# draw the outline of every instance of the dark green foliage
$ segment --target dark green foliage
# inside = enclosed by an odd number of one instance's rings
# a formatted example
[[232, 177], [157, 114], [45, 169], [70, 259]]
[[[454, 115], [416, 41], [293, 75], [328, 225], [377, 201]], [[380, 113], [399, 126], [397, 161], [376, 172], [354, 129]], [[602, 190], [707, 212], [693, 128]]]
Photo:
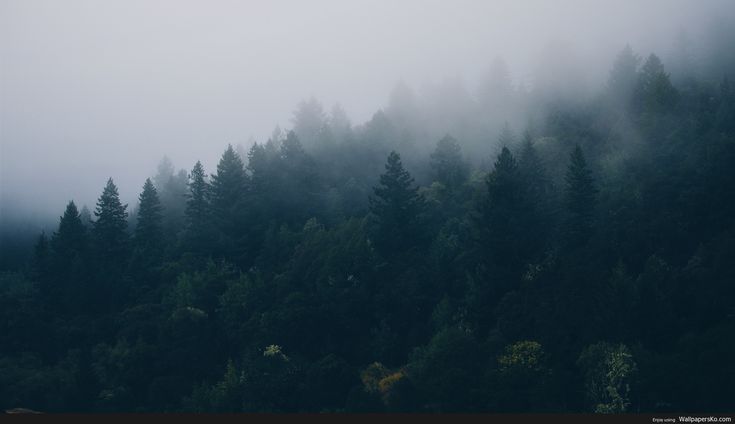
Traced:
[[189, 176], [189, 192], [187, 196], [185, 215], [186, 219], [185, 224], [183, 240], [186, 251], [194, 252], [204, 254], [211, 248], [212, 230], [212, 215], [210, 203], [210, 187], [207, 181], [203, 166], [198, 160], [192, 170]]
[[595, 186], [591, 171], [588, 167], [581, 147], [577, 144], [570, 156], [570, 163], [565, 178], [565, 184], [564, 201], [567, 215], [565, 219], [565, 238], [570, 247], [578, 247], [585, 243], [591, 235], [594, 219], [597, 190]]
[[479, 240], [482, 250], [482, 255], [488, 266], [503, 266], [518, 272], [527, 256], [526, 247], [518, 236], [523, 233], [528, 222], [529, 206], [526, 186], [519, 171], [518, 164], [508, 148], [504, 147], [498, 156], [493, 169], [486, 179], [486, 196], [480, 204], [477, 222]]
[[192, 231], [197, 232], [192, 229], [209, 219], [209, 207], [208, 205], [210, 188], [206, 180], [206, 176], [203, 167], [198, 160], [189, 175], [189, 195], [187, 201], [186, 215], [188, 228]]
[[228, 145], [217, 166], [217, 173], [212, 175], [210, 196], [213, 223], [216, 229], [218, 238], [216, 244], [215, 252], [231, 260], [242, 260], [242, 239], [245, 235], [244, 222], [244, 211], [247, 206], [245, 197], [247, 188], [247, 178], [242, 161], [231, 145]]
[[159, 254], [162, 235], [162, 224], [161, 207], [157, 192], [150, 179], [146, 179], [142, 192], [139, 197], [139, 207], [137, 215], [137, 224], [135, 228], [134, 241], [136, 248], [149, 254]]
[[375, 218], [376, 226], [374, 234], [374, 243], [376, 247], [385, 258], [390, 258], [394, 255], [401, 255], [421, 241], [420, 217], [424, 207], [424, 200], [414, 185], [414, 181], [410, 174], [403, 168], [399, 154], [393, 151], [388, 155], [384, 173], [380, 177], [380, 185], [374, 188], [374, 195], [370, 200], [370, 210]]
[[212, 207], [218, 224], [223, 230], [235, 220], [238, 208], [242, 207], [246, 186], [246, 176], [241, 158], [236, 153], [231, 145], [228, 145], [217, 166], [217, 173], [211, 176], [211, 197]]
[[60, 219], [58, 230], [53, 234], [50, 242], [54, 253], [55, 261], [67, 264], [74, 259], [75, 256], [80, 255], [86, 250], [87, 245], [86, 232], [86, 228], [82, 222], [81, 217], [73, 201], [70, 201], [66, 208], [64, 214]]
[[96, 218], [93, 225], [92, 234], [94, 241], [95, 251], [104, 263], [114, 263], [121, 264], [124, 260], [129, 248], [129, 239], [127, 231], [127, 218], [126, 205], [121, 204], [117, 188], [113, 182], [112, 178], [110, 178], [97, 202], [96, 209], [94, 213]]
[[525, 237], [522, 242], [529, 247], [529, 259], [536, 261], [548, 246], [550, 237], [554, 234], [549, 224], [555, 224], [557, 219], [557, 202], [555, 196], [555, 188], [543, 162], [537, 151], [530, 133], [525, 132], [518, 163], [518, 170], [524, 187], [526, 202], [526, 231], [522, 233]]
[[602, 342], [587, 347], [581, 354], [577, 362], [584, 375], [586, 395], [592, 412], [601, 413], [621, 413], [630, 412], [637, 369], [633, 356], [625, 345], [612, 345], [608, 343]]
[[52, 236], [50, 242], [50, 249], [45, 277], [40, 280], [40, 287], [41, 293], [45, 298], [57, 311], [74, 308], [76, 296], [72, 292], [81, 288], [80, 282], [84, 280], [83, 269], [83, 264], [86, 259], [88, 244], [86, 227], [82, 223], [80, 214], [72, 200], [67, 206], [63, 215], [60, 219], [58, 229]]
[[480, 401], [481, 397], [480, 388], [483, 384], [482, 373], [482, 368], [484, 360], [480, 346], [469, 332], [455, 328], [448, 328], [438, 332], [431, 340], [427, 346], [416, 349], [407, 367], [408, 378], [420, 392], [418, 396], [425, 401], [424, 408], [429, 412], [462, 412], [476, 410], [481, 406]]
[[[534, 105], [543, 125], [531, 126], [518, 144], [506, 124], [499, 142], [480, 148], [464, 138], [469, 131], [452, 128], [460, 138], [442, 137], [431, 156], [415, 147], [420, 140], [436, 138], [406, 87], [396, 92], [390, 108], [355, 128], [337, 107], [327, 122], [316, 102], [303, 105], [296, 119], [305, 145], [294, 132], [275, 131], [268, 143], [252, 145], [244, 169], [241, 148], [227, 147], [211, 180], [198, 161], [187, 178], [165, 158], [156, 177], [144, 184], [132, 240], [128, 240], [127, 214], [111, 179], [98, 201], [94, 221], [70, 201], [50, 240], [43, 234], [20, 255], [0, 242], [4, 264], [15, 261], [12, 271], [0, 270], [0, 409], [23, 407], [49, 412], [585, 412], [605, 413], [703, 411], [729, 413], [735, 396], [734, 335], [735, 275], [735, 96], [728, 80], [671, 82], [655, 55], [638, 71], [638, 57], [628, 47], [618, 56], [606, 86], [595, 100]], [[488, 90], [481, 100], [494, 126], [507, 118]], [[499, 68], [499, 97], [520, 100]], [[539, 99], [532, 91], [525, 100]]]
[[665, 72], [664, 67], [657, 55], [651, 54], [646, 61], [641, 69], [636, 89], [636, 104], [640, 112], [647, 114], [654, 114], [670, 112], [675, 105], [678, 99], [678, 93], [671, 83], [668, 74]]
[[279, 209], [285, 222], [301, 226], [308, 219], [315, 216], [319, 216], [318, 205], [319, 199], [315, 195], [322, 190], [315, 164], [312, 158], [305, 150], [295, 132], [289, 131], [280, 148], [275, 171], [278, 183], [276, 191], [276, 203], [275, 208]]
[[547, 358], [542, 345], [535, 341], [524, 340], [506, 346], [497, 359], [498, 368], [490, 373], [491, 378], [495, 379], [499, 387], [496, 396], [497, 408], [504, 412], [534, 411], [539, 412], [547, 408], [547, 404], [553, 400], [553, 396], [548, 390], [548, 385], [550, 374], [547, 364]]
[[137, 214], [137, 222], [134, 233], [132, 254], [130, 262], [130, 273], [135, 279], [134, 285], [135, 289], [134, 296], [146, 291], [157, 282], [157, 267], [163, 259], [165, 245], [162, 210], [156, 189], [150, 179], [146, 179], [143, 190], [139, 196], [139, 206]]
[[546, 170], [546, 166], [540, 157], [531, 135], [527, 132], [525, 132], [519, 156], [518, 165], [519, 172], [526, 188], [526, 193], [529, 200], [534, 206], [536, 210], [547, 218], [553, 215], [553, 195], [554, 187], [550, 177]]

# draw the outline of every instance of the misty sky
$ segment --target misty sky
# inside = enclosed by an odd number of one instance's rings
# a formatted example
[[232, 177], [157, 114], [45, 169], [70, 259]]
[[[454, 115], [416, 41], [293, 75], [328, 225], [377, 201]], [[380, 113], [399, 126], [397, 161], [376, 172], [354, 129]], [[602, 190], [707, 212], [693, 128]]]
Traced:
[[58, 216], [69, 198], [92, 207], [109, 175], [117, 182], [123, 199], [132, 204], [146, 177], [153, 175], [158, 160], [167, 153], [177, 167], [189, 168], [200, 158], [210, 173], [227, 143], [248, 145], [251, 137], [263, 142], [277, 123], [288, 129], [295, 104], [314, 94], [328, 110], [339, 100], [355, 124], [363, 123], [386, 102], [391, 88], [400, 78], [415, 88], [447, 78], [462, 77], [471, 93], [480, 77], [497, 55], [506, 59], [515, 82], [533, 85], [536, 60], [551, 41], [571, 42], [576, 57], [593, 76], [605, 77], [614, 55], [627, 41], [642, 55], [654, 51], [664, 55], [671, 46], [673, 34], [684, 29], [695, 37], [715, 14], [732, 13], [735, 2], [729, 1], [462, 1], [393, 0], [307, 1], [156, 1], [0, 0], [0, 201], [6, 210], [10, 207]]

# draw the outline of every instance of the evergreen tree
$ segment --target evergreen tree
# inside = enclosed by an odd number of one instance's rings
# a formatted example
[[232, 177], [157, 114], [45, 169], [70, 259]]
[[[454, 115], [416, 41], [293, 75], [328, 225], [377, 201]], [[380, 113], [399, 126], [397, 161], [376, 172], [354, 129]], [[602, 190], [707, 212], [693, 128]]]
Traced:
[[57, 311], [74, 311], [79, 305], [80, 294], [84, 289], [85, 270], [87, 257], [85, 253], [87, 249], [87, 230], [74, 202], [70, 201], [65, 209], [64, 213], [60, 218], [58, 229], [52, 236], [50, 241], [51, 253], [49, 274], [45, 284], [41, 286], [46, 304]]
[[246, 176], [241, 158], [237, 154], [231, 145], [228, 145], [217, 166], [217, 173], [211, 176], [211, 196], [212, 208], [216, 218], [220, 226], [225, 225], [236, 218], [236, 214], [237, 208], [241, 206], [245, 192], [246, 186]]
[[294, 131], [307, 147], [312, 148], [316, 146], [320, 143], [327, 121], [327, 117], [320, 102], [315, 97], [311, 97], [308, 101], [304, 101], [300, 102], [294, 114], [292, 119]]
[[591, 172], [588, 168], [584, 155], [580, 146], [576, 145], [570, 157], [570, 163], [565, 178], [565, 203], [567, 215], [565, 226], [566, 242], [573, 247], [582, 245], [586, 242], [591, 234], [596, 204], [596, 196], [597, 192]]
[[434, 151], [431, 155], [431, 166], [434, 179], [444, 185], [447, 189], [451, 191], [455, 190], [459, 187], [466, 181], [468, 174], [468, 167], [462, 157], [461, 147], [453, 137], [447, 135], [438, 142]]
[[549, 181], [546, 175], [545, 167], [539, 156], [530, 133], [524, 133], [518, 164], [519, 172], [527, 185], [531, 197], [542, 197], [548, 190]]
[[67, 206], [63, 215], [60, 219], [58, 230], [53, 235], [51, 239], [51, 244], [54, 254], [55, 262], [68, 266], [69, 262], [76, 256], [82, 253], [86, 247], [86, 230], [76, 206], [73, 201], [70, 201]]
[[522, 252], [525, 248], [519, 236], [525, 231], [526, 218], [527, 212], [526, 195], [517, 162], [507, 147], [503, 147], [494, 164], [494, 170], [487, 176], [486, 185], [487, 194], [480, 206], [478, 228], [480, 243], [483, 248], [485, 260], [492, 264], [517, 270], [524, 256]]
[[389, 154], [385, 168], [385, 172], [380, 177], [380, 185], [374, 188], [374, 195], [370, 199], [370, 210], [375, 218], [377, 226], [374, 236], [375, 245], [384, 256], [388, 258], [392, 255], [398, 255], [404, 252], [411, 246], [420, 241], [420, 235], [419, 220], [424, 208], [424, 200], [418, 192], [418, 187], [413, 186], [414, 181], [410, 174], [403, 168], [399, 154], [393, 151]]
[[295, 164], [302, 160], [305, 157], [306, 153], [298, 136], [294, 131], [289, 131], [285, 139], [282, 143], [280, 150], [280, 158], [289, 163]]
[[[265, 145], [254, 143], [248, 154], [248, 163], [247, 167], [250, 177], [251, 208], [254, 210], [257, 220], [261, 222], [266, 222], [274, 217], [273, 214], [279, 214], [286, 211], [278, 211], [274, 205], [278, 202], [283, 200], [280, 195], [280, 187], [283, 175], [279, 171], [279, 163], [278, 152], [271, 138]], [[278, 140], [279, 150], [280, 150], [283, 140]], [[274, 137], [279, 136], [274, 133]]]
[[97, 219], [95, 220], [92, 232], [97, 254], [99, 255], [103, 262], [116, 262], [120, 265], [126, 255], [128, 247], [127, 218], [126, 205], [121, 204], [117, 188], [111, 177], [107, 182], [102, 194], [98, 200], [94, 214]]
[[220, 221], [225, 221], [233, 217], [234, 210], [241, 202], [245, 193], [246, 176], [242, 161], [231, 145], [228, 145], [217, 166], [217, 173], [212, 175], [211, 192], [212, 208]]
[[651, 54], [646, 61], [641, 70], [636, 89], [636, 102], [639, 112], [652, 114], [659, 113], [663, 113], [671, 111], [678, 98], [678, 93], [671, 83], [669, 76], [665, 71], [664, 67], [661, 61], [655, 54]]
[[245, 197], [247, 185], [247, 176], [244, 169], [242, 160], [230, 144], [217, 164], [217, 173], [212, 175], [210, 189], [211, 197], [210, 197], [213, 222], [219, 234], [218, 253], [234, 259], [238, 254], [237, 243], [241, 241], [245, 231]]
[[256, 144], [255, 142], [248, 153], [248, 161], [247, 170], [249, 171], [252, 191], [260, 195], [265, 195], [269, 183], [272, 182], [268, 174], [270, 163], [269, 153], [264, 145]]
[[626, 45], [624, 49], [617, 55], [608, 79], [607, 86], [608, 93], [616, 104], [625, 108], [629, 107], [638, 79], [638, 67], [641, 60], [639, 56], [635, 54], [630, 46]]
[[188, 250], [196, 252], [205, 252], [208, 246], [206, 242], [210, 234], [211, 213], [209, 200], [210, 196], [210, 186], [206, 180], [206, 176], [201, 162], [197, 161], [192, 170], [189, 176], [189, 192], [187, 196], [187, 200], [185, 214], [186, 218], [185, 243]]
[[160, 161], [157, 167], [157, 171], [156, 175], [153, 180], [156, 188], [159, 192], [164, 190], [166, 185], [169, 181], [174, 175], [175, 170], [174, 166], [172, 162], [168, 157], [169, 156], [164, 156]]
[[137, 225], [135, 229], [135, 236], [134, 241], [137, 248], [151, 254], [159, 253], [161, 246], [162, 226], [161, 206], [156, 189], [150, 179], [146, 179], [142, 192], [139, 197], [139, 208], [137, 216]]
[[186, 171], [182, 169], [177, 172], [174, 165], [168, 157], [164, 156], [162, 160], [158, 163], [157, 173], [152, 180], [161, 205], [162, 225], [162, 232], [166, 242], [173, 242], [174, 238], [177, 233], [184, 225], [185, 218], [184, 213], [186, 205], [186, 199], [188, 176]]
[[319, 178], [313, 158], [304, 150], [297, 134], [293, 131], [289, 131], [281, 146], [277, 163], [277, 169], [280, 176], [278, 180], [278, 196], [276, 208], [281, 210], [282, 217], [287, 223], [301, 225], [309, 218], [318, 216], [319, 203], [315, 195], [319, 190]]
[[554, 219], [552, 195], [553, 189], [551, 182], [547, 175], [544, 163], [539, 156], [530, 133], [525, 132], [518, 163], [519, 174], [524, 186], [528, 219], [527, 227], [522, 235], [526, 235], [525, 242], [536, 254], [544, 246], [550, 230], [549, 225]]

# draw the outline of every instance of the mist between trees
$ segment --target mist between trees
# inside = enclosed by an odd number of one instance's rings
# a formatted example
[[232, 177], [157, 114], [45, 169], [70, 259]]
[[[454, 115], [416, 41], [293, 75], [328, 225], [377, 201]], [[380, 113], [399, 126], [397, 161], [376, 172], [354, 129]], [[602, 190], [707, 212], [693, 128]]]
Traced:
[[735, 69], [727, 60], [674, 65], [676, 75], [654, 54], [639, 55], [628, 45], [616, 57], [605, 84], [592, 95], [577, 95], [572, 75], [559, 71], [530, 89], [514, 86], [502, 61], [496, 61], [484, 87], [475, 98], [452, 89], [432, 103], [401, 83], [393, 92], [389, 105], [364, 124], [353, 126], [340, 106], [327, 113], [314, 98], [298, 106], [290, 131], [277, 128], [266, 142], [227, 147], [215, 168], [206, 170], [200, 161], [179, 171], [165, 158], [152, 178], [140, 175], [141, 192], [135, 205], [122, 202], [114, 178], [100, 182], [101, 194], [93, 208], [69, 202], [53, 230], [33, 234], [35, 246], [4, 244], [0, 292], [0, 406], [53, 411], [185, 411], [600, 412], [729, 411], [735, 396], [735, 270], [735, 91], [725, 75]]

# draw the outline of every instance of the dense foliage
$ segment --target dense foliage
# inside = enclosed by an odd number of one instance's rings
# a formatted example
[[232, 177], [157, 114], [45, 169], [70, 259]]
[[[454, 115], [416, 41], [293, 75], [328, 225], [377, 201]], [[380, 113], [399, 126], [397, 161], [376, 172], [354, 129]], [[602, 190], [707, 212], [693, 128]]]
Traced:
[[544, 106], [542, 118], [517, 138], [509, 126], [487, 142], [497, 153], [480, 161], [463, 152], [462, 138], [442, 137], [431, 154], [415, 146], [418, 124], [395, 111], [378, 112], [369, 123], [353, 128], [339, 107], [328, 120], [317, 103], [301, 104], [294, 132], [275, 131], [271, 139], [244, 152], [228, 146], [211, 177], [198, 161], [190, 172], [178, 172], [165, 160], [155, 178], [146, 180], [133, 216], [121, 202], [112, 178], [106, 184], [91, 218], [70, 201], [54, 234], [38, 236], [32, 260], [24, 269], [0, 274], [0, 408], [24, 407], [45, 411], [290, 411], [553, 412], [731, 411], [735, 394], [735, 105], [735, 92], [728, 82], [673, 84], [655, 54], [642, 62], [628, 47], [618, 57], [604, 92], [582, 104], [560, 101]]

